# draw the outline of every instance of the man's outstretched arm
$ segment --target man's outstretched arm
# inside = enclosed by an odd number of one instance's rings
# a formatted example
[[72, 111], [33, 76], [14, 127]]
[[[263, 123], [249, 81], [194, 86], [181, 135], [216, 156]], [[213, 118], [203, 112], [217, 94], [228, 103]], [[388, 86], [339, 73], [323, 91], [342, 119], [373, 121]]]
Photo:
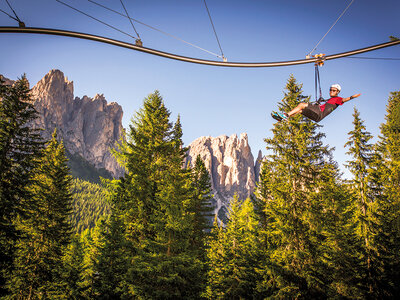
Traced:
[[342, 98], [343, 103], [344, 103], [360, 96], [362, 94], [356, 94], [349, 97], [345, 98]]

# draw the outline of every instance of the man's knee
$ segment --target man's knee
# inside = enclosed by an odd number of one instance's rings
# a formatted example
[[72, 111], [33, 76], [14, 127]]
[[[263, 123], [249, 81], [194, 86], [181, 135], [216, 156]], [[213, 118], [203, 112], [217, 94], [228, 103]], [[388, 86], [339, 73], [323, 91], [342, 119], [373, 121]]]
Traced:
[[308, 103], [301, 103], [298, 105], [302, 108], [300, 109], [305, 109], [308, 105]]

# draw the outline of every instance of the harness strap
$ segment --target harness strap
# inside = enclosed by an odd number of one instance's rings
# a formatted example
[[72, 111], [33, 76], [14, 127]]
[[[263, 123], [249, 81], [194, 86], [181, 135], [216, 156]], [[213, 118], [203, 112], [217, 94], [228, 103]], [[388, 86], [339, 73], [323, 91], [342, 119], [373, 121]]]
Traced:
[[[315, 99], [316, 99], [315, 103], [320, 104], [325, 102], [328, 100], [323, 99], [322, 94], [322, 92], [320, 82], [319, 67], [317, 63], [315, 65]], [[317, 91], [319, 88], [319, 98], [317, 95]]]

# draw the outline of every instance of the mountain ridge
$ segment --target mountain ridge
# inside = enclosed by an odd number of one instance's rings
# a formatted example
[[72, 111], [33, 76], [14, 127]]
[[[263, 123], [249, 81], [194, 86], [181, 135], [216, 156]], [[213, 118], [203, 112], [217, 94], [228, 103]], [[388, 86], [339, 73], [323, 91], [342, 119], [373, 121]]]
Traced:
[[[39, 117], [32, 126], [44, 129], [42, 136], [48, 140], [56, 127], [59, 135], [64, 141], [73, 174], [77, 177], [92, 181], [96, 181], [83, 171], [94, 172], [95, 168], [99, 171], [94, 177], [102, 176], [107, 178], [107, 171], [115, 178], [124, 175], [124, 171], [117, 163], [110, 151], [123, 135], [124, 130], [122, 124], [123, 109], [117, 102], [108, 102], [102, 94], [97, 94], [92, 98], [85, 95], [81, 98], [74, 96], [74, 86], [60, 70], [51, 70], [31, 89], [35, 107], [39, 113]], [[222, 135], [217, 137], [203, 136], [198, 138], [188, 145], [186, 164], [191, 164], [199, 154], [202, 158], [210, 174], [212, 189], [214, 196], [213, 203], [216, 207], [215, 212], [221, 221], [226, 219], [229, 203], [235, 194], [242, 200], [251, 196], [255, 189], [259, 174], [262, 157], [261, 150], [258, 154], [258, 158], [254, 159], [248, 140], [247, 133], [241, 133], [239, 138], [235, 133], [230, 136]], [[15, 82], [6, 78], [6, 84], [12, 84]]]

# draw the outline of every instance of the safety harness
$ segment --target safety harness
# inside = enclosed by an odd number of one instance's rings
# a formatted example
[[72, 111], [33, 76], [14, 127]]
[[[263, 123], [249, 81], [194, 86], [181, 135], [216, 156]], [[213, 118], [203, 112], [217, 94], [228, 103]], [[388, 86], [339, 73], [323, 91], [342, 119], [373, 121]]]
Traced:
[[[317, 59], [315, 63], [315, 102], [312, 102], [319, 105], [326, 102], [328, 100], [325, 100], [322, 96], [322, 92], [321, 88], [319, 71], [319, 67], [324, 65], [325, 55], [326, 54], [317, 54], [313, 56]], [[319, 98], [317, 92], [317, 91], [319, 91]]]

